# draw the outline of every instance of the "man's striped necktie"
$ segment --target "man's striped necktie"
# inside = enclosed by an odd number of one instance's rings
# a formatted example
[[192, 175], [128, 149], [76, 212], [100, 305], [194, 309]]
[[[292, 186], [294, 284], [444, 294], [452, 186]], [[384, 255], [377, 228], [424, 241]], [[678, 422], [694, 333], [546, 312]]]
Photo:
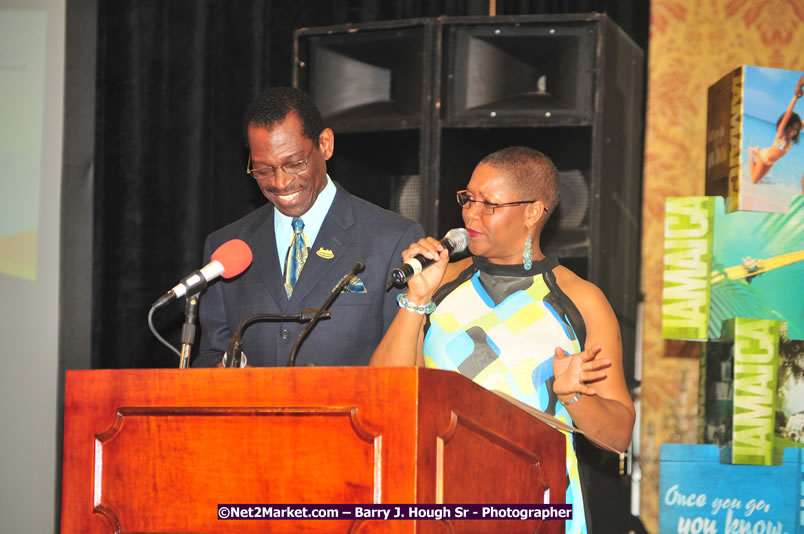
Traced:
[[285, 287], [288, 299], [290, 299], [303, 267], [307, 259], [309, 252], [309, 242], [303, 232], [304, 224], [300, 218], [293, 218], [292, 223], [294, 234], [286, 256], [285, 267]]

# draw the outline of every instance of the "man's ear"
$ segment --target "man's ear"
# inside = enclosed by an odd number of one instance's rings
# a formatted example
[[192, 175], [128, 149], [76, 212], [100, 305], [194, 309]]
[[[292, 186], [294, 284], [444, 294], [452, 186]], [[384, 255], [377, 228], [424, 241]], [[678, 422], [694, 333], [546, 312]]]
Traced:
[[334, 152], [334, 132], [329, 128], [325, 128], [321, 133], [319, 137], [319, 148], [325, 160], [329, 160]]

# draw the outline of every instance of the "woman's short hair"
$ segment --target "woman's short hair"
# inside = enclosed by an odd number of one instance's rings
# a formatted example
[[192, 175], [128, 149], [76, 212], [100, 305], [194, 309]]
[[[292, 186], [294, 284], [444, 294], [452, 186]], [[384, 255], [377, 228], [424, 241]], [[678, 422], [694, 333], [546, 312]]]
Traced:
[[513, 146], [499, 150], [484, 157], [479, 164], [487, 164], [503, 172], [518, 195], [522, 196], [521, 200], [541, 200], [548, 207], [548, 214], [553, 212], [559, 201], [559, 182], [558, 171], [550, 158], [544, 154], [532, 148], [521, 146]]

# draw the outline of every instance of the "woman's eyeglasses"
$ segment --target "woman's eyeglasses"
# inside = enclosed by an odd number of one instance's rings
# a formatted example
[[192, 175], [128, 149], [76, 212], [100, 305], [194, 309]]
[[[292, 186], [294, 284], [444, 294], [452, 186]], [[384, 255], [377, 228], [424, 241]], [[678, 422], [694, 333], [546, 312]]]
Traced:
[[[536, 202], [536, 200], [511, 202], [507, 203], [494, 203], [486, 201], [478, 200], [471, 198], [466, 190], [457, 191], [456, 195], [458, 204], [464, 209], [469, 209], [472, 204], [478, 205], [481, 209], [483, 213], [489, 215], [493, 214], [496, 208], [512, 206]], [[546, 207], [544, 211], [548, 211]]]

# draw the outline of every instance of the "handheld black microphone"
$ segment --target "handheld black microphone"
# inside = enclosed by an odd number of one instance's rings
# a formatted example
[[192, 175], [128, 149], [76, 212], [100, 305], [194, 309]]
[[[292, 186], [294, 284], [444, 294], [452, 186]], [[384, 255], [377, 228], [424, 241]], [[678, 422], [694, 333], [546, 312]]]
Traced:
[[365, 267], [364, 261], [359, 258], [355, 263], [350, 271], [340, 279], [323, 305], [302, 331], [299, 335], [295, 343], [286, 366], [294, 367], [298, 351], [302, 342], [307, 336], [313, 327], [325, 312], [327, 312], [329, 307], [335, 299], [351, 280], [357, 274], [363, 271]]
[[[391, 284], [397, 287], [403, 287], [409, 279], [416, 275], [436, 261], [419, 254], [394, 269], [391, 274]], [[467, 248], [470, 237], [468, 231], [463, 228], [457, 228], [448, 231], [446, 235], [440, 240], [441, 245], [445, 247], [450, 254], [458, 252], [462, 252]]]

